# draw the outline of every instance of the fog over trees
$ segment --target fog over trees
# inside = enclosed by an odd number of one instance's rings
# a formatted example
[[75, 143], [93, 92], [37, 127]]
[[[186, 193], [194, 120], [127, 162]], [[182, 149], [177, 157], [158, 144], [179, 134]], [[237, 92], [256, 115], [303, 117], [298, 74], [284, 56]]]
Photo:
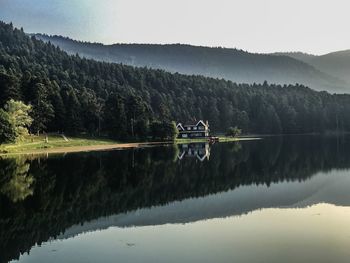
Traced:
[[162, 69], [173, 73], [177, 72], [190, 75], [194, 74], [217, 78], [222, 78], [239, 83], [261, 83], [266, 80], [270, 83], [285, 84], [293, 84], [298, 83], [306, 85], [315, 90], [341, 93], [349, 92], [350, 80], [348, 74], [350, 67], [350, 52], [333, 53], [323, 56], [316, 56], [299, 53], [285, 53], [263, 54], [250, 53], [242, 50], [217, 47], [207, 47], [178, 44], [161, 45], [157, 44], [120, 44], [106, 45], [94, 43], [76, 41], [63, 36], [51, 36], [35, 33], [35, 37], [58, 46], [65, 51], [71, 54], [106, 62], [112, 62], [141, 67], [145, 66], [156, 69]]
[[32, 105], [33, 124], [30, 132], [64, 131], [71, 134], [83, 132], [91, 134], [107, 134], [112, 137], [121, 139], [134, 138], [142, 138], [148, 135], [152, 122], [169, 122], [173, 121], [190, 122], [201, 119], [208, 120], [212, 131], [217, 132], [225, 132], [228, 128], [237, 126], [245, 133], [275, 134], [306, 133], [332, 131], [350, 131], [350, 95], [332, 95], [326, 92], [317, 92], [302, 85], [277, 85], [266, 82], [259, 84], [238, 84], [231, 81], [195, 75], [172, 74], [164, 71], [145, 68], [137, 68], [120, 64], [99, 62], [74, 55], [69, 55], [56, 46], [26, 35], [22, 30], [13, 28], [12, 24], [0, 23], [0, 105], [1, 109], [11, 98]]

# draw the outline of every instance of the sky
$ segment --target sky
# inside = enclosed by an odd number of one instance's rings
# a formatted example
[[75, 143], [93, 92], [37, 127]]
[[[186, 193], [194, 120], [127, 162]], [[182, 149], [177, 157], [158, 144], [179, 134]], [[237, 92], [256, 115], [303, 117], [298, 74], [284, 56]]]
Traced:
[[67, 36], [73, 39], [107, 44], [118, 43], [179, 43], [206, 46], [216, 46], [241, 49], [257, 53], [266, 53], [284, 51], [300, 51], [313, 54], [323, 54], [334, 51], [350, 49], [350, 1], [346, 0], [0, 0], [0, 20], [7, 22], [13, 22], [15, 26], [24, 28], [25, 32]]

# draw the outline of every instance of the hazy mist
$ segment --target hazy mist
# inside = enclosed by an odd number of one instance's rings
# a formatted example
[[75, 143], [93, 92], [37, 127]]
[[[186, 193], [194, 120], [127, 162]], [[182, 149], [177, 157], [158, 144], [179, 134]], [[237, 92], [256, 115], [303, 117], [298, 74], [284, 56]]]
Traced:
[[337, 50], [350, 49], [350, 35], [343, 33], [348, 31], [350, 3], [345, 0], [322, 1], [318, 0], [310, 0], [306, 1], [298, 0], [219, 0], [215, 1], [191, 0], [150, 0], [146, 1], [134, 0], [27, 0], [0, 0], [0, 19], [6, 22], [12, 21], [15, 26], [23, 26], [26, 32], [36, 32], [68, 36], [75, 39], [89, 41], [107, 43], [184, 43], [196, 45], [234, 47], [254, 52], [301, 51], [316, 54], [321, 54]]

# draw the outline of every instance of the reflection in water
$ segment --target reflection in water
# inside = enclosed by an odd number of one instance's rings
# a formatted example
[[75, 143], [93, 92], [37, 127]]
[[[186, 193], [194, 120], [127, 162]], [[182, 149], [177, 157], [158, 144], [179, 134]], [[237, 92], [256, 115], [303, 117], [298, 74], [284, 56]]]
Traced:
[[192, 157], [196, 158], [200, 161], [209, 160], [210, 154], [210, 148], [209, 143], [191, 143], [189, 144], [183, 144], [179, 145], [180, 150], [178, 154], [178, 159], [180, 160], [187, 157]]
[[[68, 244], [76, 243], [75, 251], [79, 249], [95, 248], [95, 254], [101, 256], [97, 250], [103, 251], [112, 257], [100, 257], [98, 261], [107, 262], [116, 257], [113, 249], [107, 253], [100, 245], [108, 243], [108, 237], [118, 238], [113, 233], [128, 235], [132, 232], [144, 231], [145, 240], [154, 235], [153, 228], [143, 226], [156, 225], [157, 233], [164, 232], [159, 239], [166, 245], [166, 239], [162, 240], [173, 226], [166, 223], [187, 223], [207, 219], [214, 225], [209, 229], [198, 227], [208, 221], [175, 226], [179, 228], [175, 241], [162, 249], [169, 252], [169, 258], [175, 259], [168, 250], [182, 242], [189, 248], [191, 242], [205, 242], [209, 240], [186, 239], [183, 232], [204, 231], [213, 231], [219, 228], [225, 229], [224, 219], [215, 218], [241, 215], [264, 208], [276, 208], [271, 210], [276, 217], [285, 210], [276, 209], [283, 207], [299, 208], [325, 202], [337, 205], [332, 211], [340, 205], [350, 206], [350, 197], [347, 190], [350, 185], [350, 180], [346, 169], [350, 168], [350, 142], [348, 137], [341, 138], [313, 136], [300, 136], [296, 137], [278, 137], [251, 142], [214, 144], [211, 148], [204, 146], [191, 146], [191, 152], [210, 153], [210, 158], [202, 162], [197, 158], [177, 158], [185, 151], [183, 147], [164, 147], [108, 152], [71, 154], [43, 159], [33, 159], [17, 163], [30, 167], [22, 170], [26, 172], [15, 172], [8, 163], [17, 161], [1, 160], [0, 202], [0, 262], [18, 258], [22, 253], [31, 251], [28, 260], [34, 262], [46, 262], [45, 248], [56, 249], [46, 242], [41, 249], [31, 247], [56, 237], [69, 243], [52, 242], [53, 245], [66, 246], [66, 260], [61, 257], [58, 261], [75, 261], [74, 256], [68, 251], [74, 251], [74, 246]], [[214, 242], [213, 249], [221, 250], [222, 255], [233, 252], [237, 242], [243, 237], [248, 227], [257, 227], [250, 225], [250, 218], [255, 212], [246, 216], [230, 219], [234, 229], [239, 220], [247, 223], [241, 227], [240, 237], [233, 233], [228, 245], [234, 247], [227, 251]], [[9, 194], [7, 186], [13, 177], [11, 174], [33, 178], [26, 183], [32, 194]], [[92, 231], [98, 229], [106, 229], [100, 233], [96, 232], [75, 236], [86, 231]], [[157, 240], [152, 240], [149, 244], [159, 252]], [[139, 252], [128, 258], [133, 263], [132, 256], [145, 259]], [[126, 227], [134, 225], [138, 228], [107, 228], [111, 226]], [[190, 253], [195, 257], [199, 257], [200, 250]], [[305, 231], [303, 223], [299, 222], [300, 229]], [[94, 239], [94, 243], [85, 243], [90, 238]], [[137, 248], [137, 243], [129, 248]], [[179, 262], [191, 261], [190, 258]], [[247, 248], [241, 250], [247, 254]], [[82, 248], [84, 244], [90, 248]], [[92, 255], [86, 253], [88, 259]], [[123, 250], [118, 253], [128, 253]], [[97, 237], [103, 238], [104, 242]]]
[[221, 218], [202, 221], [192, 224], [173, 224], [128, 228], [112, 228], [91, 233], [85, 233], [65, 241], [59, 240], [46, 243], [41, 247], [35, 247], [31, 252], [30, 256], [24, 255], [21, 259], [25, 262], [102, 262], [108, 263], [121, 262], [139, 263], [144, 262], [165, 262], [174, 263], [179, 262], [210, 263], [214, 262], [221, 263], [241, 262], [254, 263], [262, 262], [275, 263], [315, 262], [320, 263], [327, 263], [331, 262], [344, 263], [349, 262], [350, 229], [348, 223], [350, 212], [350, 207], [337, 207], [325, 204], [321, 204], [305, 209], [267, 209], [255, 211], [248, 215], [240, 217]]
[[0, 177], [1, 183], [1, 187], [0, 192], [5, 195], [13, 202], [22, 201], [33, 194], [33, 184], [34, 180], [33, 176], [29, 175], [28, 173], [30, 165], [24, 157], [16, 157], [18, 158], [2, 160], [1, 163]]
[[165, 205], [148, 208], [142, 208], [137, 210], [110, 216], [104, 216], [81, 225], [74, 225], [56, 238], [68, 238], [84, 232], [107, 228], [111, 226], [125, 227], [136, 226], [159, 225], [171, 223], [187, 223], [214, 218], [226, 217], [245, 214], [255, 210], [266, 208], [302, 208], [321, 203], [325, 203], [334, 204], [338, 206], [350, 206], [350, 181], [349, 170], [344, 171], [333, 171], [331, 176], [326, 173], [318, 173], [309, 180], [302, 183], [296, 182], [285, 182], [273, 183], [268, 187], [265, 185], [251, 186], [242, 186], [236, 189], [209, 195], [197, 198], [190, 198], [180, 201], [176, 201]]

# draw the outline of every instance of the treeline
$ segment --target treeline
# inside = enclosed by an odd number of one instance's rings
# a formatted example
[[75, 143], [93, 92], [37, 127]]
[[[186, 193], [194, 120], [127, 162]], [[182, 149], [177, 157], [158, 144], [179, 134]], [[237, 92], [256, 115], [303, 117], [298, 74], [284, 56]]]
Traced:
[[146, 68], [136, 68], [119, 64], [104, 63], [69, 55], [50, 43], [45, 43], [32, 37], [28, 37], [22, 30], [13, 28], [12, 24], [0, 22], [0, 107], [4, 106], [9, 99], [19, 100], [32, 105], [32, 116], [34, 120], [31, 128], [32, 132], [43, 131], [63, 131], [67, 133], [75, 133], [86, 132], [92, 134], [102, 133], [117, 138], [137, 137], [142, 138], [148, 133], [153, 122], [162, 121], [173, 121], [190, 122], [200, 119], [209, 120], [212, 132], [225, 131], [230, 127], [238, 126], [245, 133], [303, 133], [333, 131], [350, 131], [350, 95], [332, 95], [326, 92], [317, 92], [300, 85], [281, 86], [266, 83], [260, 84], [237, 84], [229, 81], [198, 76], [189, 76], [178, 74], [171, 74], [161, 70], [153, 70]]

